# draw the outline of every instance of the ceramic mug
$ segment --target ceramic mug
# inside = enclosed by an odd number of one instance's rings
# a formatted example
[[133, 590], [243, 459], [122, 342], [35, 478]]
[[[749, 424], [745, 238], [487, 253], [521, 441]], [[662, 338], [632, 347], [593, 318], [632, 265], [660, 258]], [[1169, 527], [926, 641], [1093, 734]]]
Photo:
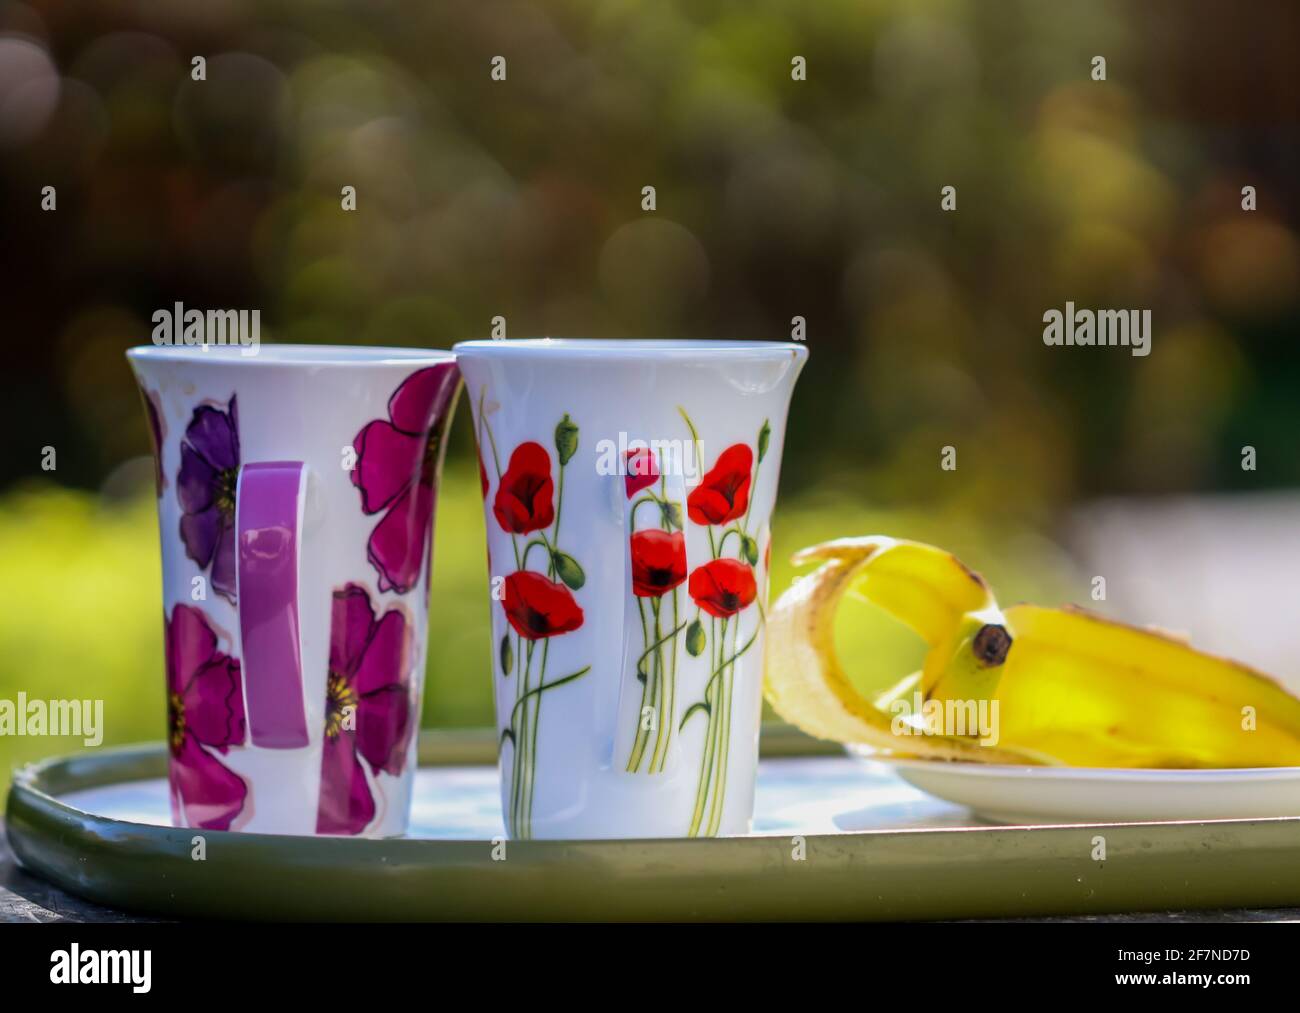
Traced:
[[451, 352], [264, 344], [253, 355], [238, 347], [138, 347], [127, 352], [141, 390], [154, 446], [162, 557], [170, 788], [174, 823], [188, 827], [273, 833], [387, 836], [403, 833], [408, 821], [424, 669], [433, 515], [446, 429], [461, 385]]
[[789, 400], [807, 354], [802, 345], [754, 342], [542, 340], [465, 342], [455, 346], [473, 412], [485, 509], [492, 602], [493, 671], [505, 822], [515, 838], [677, 837], [746, 833], [750, 827], [757, 759], [771, 527]]

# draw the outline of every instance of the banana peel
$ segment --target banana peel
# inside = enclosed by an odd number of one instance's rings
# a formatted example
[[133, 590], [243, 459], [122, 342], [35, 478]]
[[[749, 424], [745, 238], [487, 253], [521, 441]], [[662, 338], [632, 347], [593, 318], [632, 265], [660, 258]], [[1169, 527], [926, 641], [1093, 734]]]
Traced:
[[[830, 541], [799, 552], [793, 562], [823, 564], [783, 593], [768, 617], [765, 696], [779, 715], [812, 736], [860, 746], [886, 756], [1007, 764], [1059, 764], [1091, 767], [1204, 768], [1300, 765], [1300, 701], [1267, 676], [1242, 664], [1194, 650], [1184, 639], [1115, 622], [1082, 609], [1017, 605], [1002, 611], [985, 581], [949, 552], [920, 543], [872, 536]], [[833, 632], [839, 602], [851, 589], [913, 629], [928, 646], [922, 669], [870, 700], [857, 692], [836, 655]], [[996, 716], [994, 737], [951, 719], [976, 713], [981, 706]], [[900, 722], [901, 703], [923, 700], [925, 713]]]
[[875, 701], [860, 696], [841, 666], [834, 646], [834, 620], [840, 598], [852, 587], [915, 630], [928, 644], [926, 670], [946, 668], [942, 650], [951, 642], [962, 617], [991, 605], [992, 597], [983, 581], [950, 555], [927, 546], [878, 536], [839, 540], [810, 547], [792, 557], [795, 564], [822, 561], [822, 568], [799, 580], [783, 594], [767, 618], [765, 696], [779, 716], [814, 737], [869, 747], [874, 751], [894, 755], [1000, 763], [1033, 763], [1022, 754], [983, 745], [968, 737], [938, 734], [899, 734], [895, 716], [882, 706], [887, 696], [905, 696], [925, 679], [924, 671]]

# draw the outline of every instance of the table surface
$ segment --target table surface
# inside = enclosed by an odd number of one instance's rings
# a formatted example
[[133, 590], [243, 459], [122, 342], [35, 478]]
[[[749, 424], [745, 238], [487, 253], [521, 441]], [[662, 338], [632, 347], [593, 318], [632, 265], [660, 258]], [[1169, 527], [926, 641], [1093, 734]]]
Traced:
[[9, 923], [94, 922], [119, 923], [155, 921], [88, 902], [23, 871], [16, 861], [5, 834], [0, 833], [0, 922]]

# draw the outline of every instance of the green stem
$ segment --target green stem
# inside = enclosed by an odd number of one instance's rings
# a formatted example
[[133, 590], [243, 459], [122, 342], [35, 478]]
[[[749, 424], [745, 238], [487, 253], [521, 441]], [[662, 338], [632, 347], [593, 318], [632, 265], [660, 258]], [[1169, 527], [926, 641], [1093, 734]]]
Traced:
[[744, 533], [748, 536], [748, 530], [747, 528], [749, 516], [752, 509], [754, 499], [754, 495], [757, 489], [759, 471], [761, 464], [761, 460], [757, 455], [757, 445], [756, 443], [754, 470], [751, 482], [750, 492], [745, 513], [741, 523]]
[[[636, 772], [639, 768], [645, 745], [646, 733], [643, 726], [649, 680], [647, 676], [639, 680], [642, 686], [641, 702], [636, 715], [634, 743], [625, 770], [629, 772]], [[648, 628], [645, 613], [645, 603], [643, 598], [638, 597], [637, 601], [643, 634], [643, 645], [645, 649], [634, 667], [634, 672], [639, 673], [641, 661], [650, 651]]]
[[[716, 833], [715, 822], [720, 819], [719, 795], [725, 795], [725, 784], [714, 783], [715, 773], [721, 778], [725, 776], [726, 764], [720, 732], [725, 707], [729, 708], [729, 696], [734, 690], [734, 680], [724, 684], [724, 673], [754, 645], [758, 635], [757, 628], [744, 645], [727, 657], [724, 649], [714, 656], [715, 667], [705, 688], [705, 698], [709, 705], [710, 720], [706, 732], [706, 747], [701, 769], [701, 775], [690, 836], [697, 836], [705, 803], [709, 801], [709, 821], [705, 828], [706, 833]], [[729, 714], [726, 741], [729, 745]], [[719, 639], [725, 639], [725, 632], [719, 635]], [[711, 636], [715, 628], [711, 620]], [[710, 799], [710, 788], [714, 794]]]
[[688, 836], [698, 836], [712, 777], [714, 749], [716, 736], [717, 698], [715, 683], [716, 673], [721, 655], [718, 647], [716, 618], [711, 617], [709, 638], [711, 661], [714, 671], [705, 688], [705, 700], [708, 707], [708, 716], [696, 799]]
[[678, 633], [686, 627], [687, 623], [682, 623], [665, 633], [661, 633], [660, 629], [656, 629], [656, 633], [657, 639], [647, 647], [637, 659], [638, 666], [652, 651], [660, 648], [674, 637]]
[[714, 813], [716, 808], [721, 768], [723, 727], [727, 717], [727, 705], [725, 677], [721, 674], [725, 669], [726, 641], [729, 619], [723, 619], [720, 625], [719, 640], [720, 640], [719, 671], [715, 688], [714, 743], [710, 776], [708, 807], [708, 817], [705, 827], [705, 835], [713, 835]]
[[708, 788], [708, 778], [712, 764], [713, 718], [714, 709], [712, 680], [705, 690], [705, 702], [708, 708], [709, 719], [706, 725], [704, 747], [701, 763], [695, 803], [691, 822], [687, 836], [694, 837], [698, 836]]
[[[693, 449], [693, 455], [695, 467], [695, 475], [696, 479], [702, 479], [704, 472], [700, 446], [700, 439], [696, 428], [689, 415], [683, 407], [679, 405], [678, 410], [686, 424], [691, 434]], [[710, 529], [710, 540], [713, 534]]]
[[[530, 839], [539, 734], [541, 697], [539, 693], [531, 703], [532, 716], [529, 743], [529, 754], [526, 772], [527, 785], [524, 803], [525, 807], [525, 821]], [[538, 532], [540, 540], [548, 551], [547, 572], [550, 579], [555, 580], [555, 556], [559, 549], [559, 534], [564, 494], [564, 479], [565, 465], [561, 461], [559, 468], [556, 513], [549, 541], [544, 530]], [[539, 688], [547, 687], [545, 676], [549, 654], [549, 637], [544, 643], [539, 679]], [[525, 706], [525, 723], [529, 720]]]
[[[547, 683], [543, 676], [539, 676], [539, 684], [532, 688], [517, 700], [512, 710], [511, 721], [512, 726], [520, 716], [519, 712], [520, 706], [524, 707], [523, 720], [519, 722], [521, 727], [527, 727], [530, 701], [535, 714], [539, 711], [541, 694], [574, 680], [589, 672], [591, 665]], [[531, 797], [528, 797], [526, 809], [521, 804], [520, 828], [516, 835], [519, 839], [531, 839]], [[533, 778], [531, 768], [526, 775], [529, 795], [531, 795]], [[530, 768], [535, 766], [535, 748], [531, 748]], [[536, 738], [535, 723], [532, 739]]]
[[[499, 453], [491, 427], [487, 425], [484, 413], [484, 400], [488, 386], [484, 385], [480, 392], [478, 417], [480, 430], [486, 433], [492, 453], [494, 468], [499, 486], [502, 475], [499, 459]], [[520, 556], [516, 535], [511, 535], [512, 546], [516, 562], [516, 570], [524, 569]], [[478, 442], [482, 446], [481, 432]]]
[[663, 772], [675, 721], [675, 689], [678, 652], [676, 638], [685, 627], [686, 623], [679, 623], [679, 597], [678, 588], [673, 588], [673, 631], [664, 640], [672, 639], [673, 643], [672, 652], [670, 656], [670, 669], [666, 681], [665, 703], [660, 718], [659, 736], [656, 740], [656, 747], [651, 764], [651, 769]]
[[[481, 431], [486, 433], [492, 453], [494, 468], [499, 486], [502, 475], [499, 458], [498, 448], [491, 427], [487, 424], [484, 412], [484, 400], [486, 395], [487, 385], [480, 390], [479, 407], [479, 423]], [[513, 533], [511, 537], [517, 569], [523, 569], [516, 537]], [[481, 435], [479, 441], [481, 447]]]
[[524, 762], [527, 752], [527, 720], [520, 721], [518, 713], [520, 704], [527, 699], [531, 681], [531, 661], [534, 643], [530, 641], [525, 653], [525, 665], [522, 679], [516, 683], [516, 701], [512, 710], [509, 723], [514, 730], [515, 740], [511, 790], [511, 829], [513, 836], [523, 839], [521, 821], [522, 816], [520, 802], [522, 787]]
[[[528, 835], [531, 839], [531, 822], [539, 731], [541, 697], [539, 693], [531, 703], [533, 713], [531, 730], [529, 736], [529, 755], [527, 759], [525, 775], [526, 779], [525, 800], [525, 824], [528, 829]], [[539, 676], [539, 686], [545, 684], [545, 675], [549, 651], [549, 638], [544, 643]]]
[[734, 664], [734, 662], [744, 655], [757, 639], [758, 630], [748, 639], [744, 645], [720, 662], [719, 666], [711, 673], [710, 680], [708, 685], [711, 685], [720, 679], [722, 673], [726, 666]]
[[559, 543], [559, 537], [560, 523], [562, 512], [564, 488], [564, 476], [565, 468], [562, 463], [559, 468], [559, 477], [557, 495], [557, 503], [556, 512], [553, 530], [553, 537], [557, 547]]
[[[650, 665], [653, 672], [654, 682], [650, 703], [655, 719], [655, 726], [656, 745], [662, 730], [663, 677], [662, 648], [663, 642], [660, 613], [660, 598], [651, 599], [651, 606], [654, 619], [654, 628], [655, 642], [652, 646], [653, 659]], [[654, 773], [654, 762], [652, 754], [648, 764], [648, 773]], [[647, 746], [649, 737], [647, 734]]]
[[729, 764], [729, 749], [732, 712], [734, 696], [734, 677], [736, 660], [739, 656], [736, 652], [736, 647], [739, 637], [740, 622], [738, 618], [733, 628], [732, 655], [722, 676], [722, 694], [725, 702], [723, 707], [721, 736], [722, 746], [719, 759], [720, 773], [714, 792], [714, 814], [710, 829], [711, 836], [716, 836], [720, 829], [727, 785], [727, 776]]
[[534, 547], [543, 547], [548, 553], [549, 559], [550, 547], [543, 538], [536, 538], [530, 540], [525, 546], [522, 559], [519, 564], [519, 569], [526, 569], [531, 551]]
[[636, 530], [635, 526], [637, 510], [644, 504], [649, 503], [658, 505], [661, 501], [652, 492], [641, 497], [634, 502], [629, 512], [629, 532], [634, 534]]
[[496, 474], [499, 482], [502, 473], [500, 467], [498, 449], [490, 426], [487, 425], [484, 413], [484, 399], [486, 395], [487, 385], [480, 390], [479, 407], [479, 420], [481, 429], [487, 433], [492, 452]]
[[721, 538], [717, 544], [715, 557], [720, 556], [725, 546], [728, 537], [733, 534], [742, 539], [746, 536], [745, 532], [741, 531], [739, 527], [733, 525], [725, 530]]
[[[590, 671], [591, 666], [590, 665], [567, 675], [548, 682], [543, 682], [529, 690], [526, 696], [531, 697], [540, 696], [540, 694], [575, 680]], [[515, 703], [515, 711], [522, 704], [526, 703], [526, 699], [522, 698]]]
[[555, 550], [551, 543], [547, 538], [545, 532], [539, 530], [538, 535], [548, 554], [547, 563], [547, 569], [548, 577], [553, 580], [555, 576], [554, 567], [554, 554]]
[[678, 406], [678, 410], [686, 423], [691, 433], [693, 442], [696, 447], [696, 456], [697, 464], [699, 463], [698, 448], [700, 441], [697, 431], [690, 417], [682, 406]]

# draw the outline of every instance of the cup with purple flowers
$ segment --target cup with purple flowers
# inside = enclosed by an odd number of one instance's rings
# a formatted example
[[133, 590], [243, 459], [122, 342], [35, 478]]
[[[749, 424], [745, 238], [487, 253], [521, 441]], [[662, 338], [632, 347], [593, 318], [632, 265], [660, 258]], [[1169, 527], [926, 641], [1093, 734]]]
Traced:
[[238, 346], [142, 346], [126, 353], [137, 378], [153, 445], [161, 547], [168, 767], [173, 822], [179, 826], [216, 830], [381, 837], [404, 833], [409, 814], [425, 661], [433, 518], [446, 434], [461, 385], [453, 354], [439, 350], [262, 345], [252, 354]]

